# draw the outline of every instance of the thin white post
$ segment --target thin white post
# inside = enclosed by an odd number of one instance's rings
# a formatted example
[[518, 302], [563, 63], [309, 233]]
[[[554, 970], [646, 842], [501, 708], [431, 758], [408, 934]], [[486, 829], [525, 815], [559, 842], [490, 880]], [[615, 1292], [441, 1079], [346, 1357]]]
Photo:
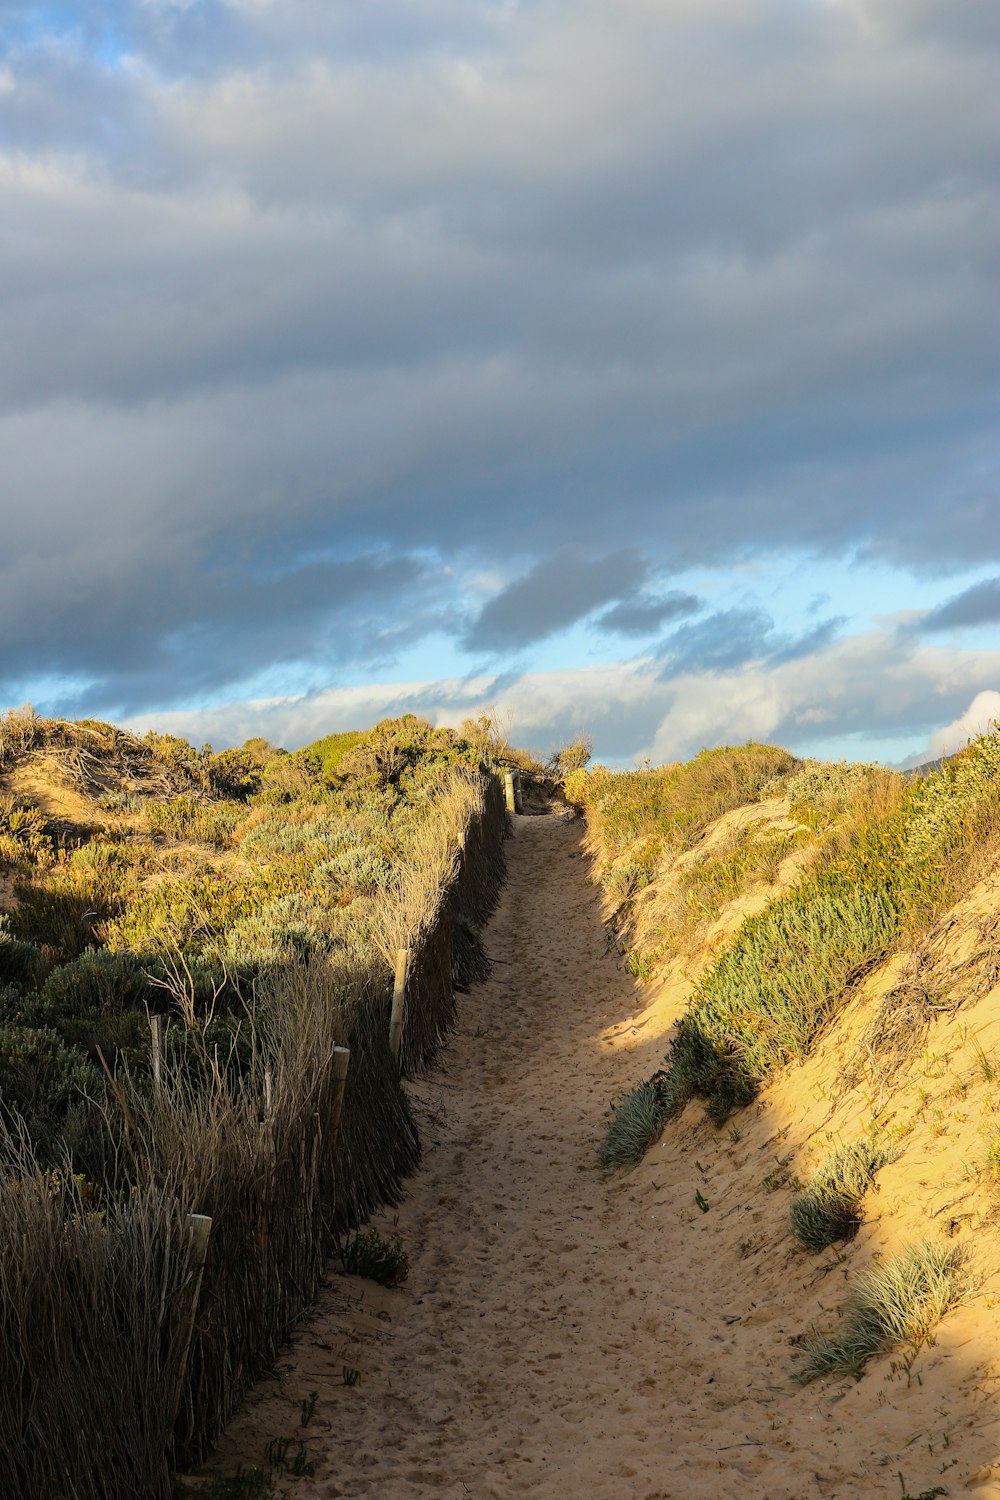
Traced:
[[335, 1148], [341, 1120], [350, 1056], [350, 1050], [346, 1047], [334, 1047], [333, 1074], [335, 1087], [331, 1127], [331, 1152]]
[[397, 951], [389, 1035], [389, 1045], [392, 1055], [398, 1064], [400, 1060], [402, 1037], [405, 1013], [405, 994], [411, 950], [404, 948]]

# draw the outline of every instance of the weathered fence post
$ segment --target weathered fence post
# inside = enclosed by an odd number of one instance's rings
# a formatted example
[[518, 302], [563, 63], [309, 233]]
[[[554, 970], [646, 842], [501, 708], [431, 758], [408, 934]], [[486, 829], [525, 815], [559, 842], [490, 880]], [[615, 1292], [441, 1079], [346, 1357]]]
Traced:
[[410, 956], [410, 950], [405, 948], [397, 951], [389, 1035], [390, 1052], [398, 1064], [400, 1060], [402, 1037], [405, 1013], [405, 995]]
[[179, 1409], [200, 1297], [204, 1268], [213, 1219], [205, 1215], [192, 1214], [187, 1216], [186, 1223], [191, 1233], [192, 1247], [192, 1275], [190, 1296], [187, 1310], [171, 1416], [174, 1422]]
[[149, 1014], [149, 1021], [151, 1036], [151, 1056], [154, 1093], [158, 1096], [162, 1093], [163, 1085], [164, 1039], [164, 1017], [160, 1014]]
[[350, 1056], [350, 1050], [346, 1047], [335, 1047], [333, 1061], [334, 1097], [331, 1124], [331, 1152], [335, 1149], [341, 1120]]
[[521, 772], [518, 770], [513, 773], [514, 783], [514, 796], [515, 812], [519, 815], [523, 815], [523, 796]]
[[504, 777], [504, 782], [505, 802], [508, 813], [513, 814], [516, 810], [514, 784], [513, 775], [511, 771], [506, 771]]
[[264, 1098], [264, 1108], [265, 1118], [270, 1118], [273, 1110], [273, 1094], [274, 1078], [272, 1065], [268, 1064], [265, 1068], [263, 1084]]

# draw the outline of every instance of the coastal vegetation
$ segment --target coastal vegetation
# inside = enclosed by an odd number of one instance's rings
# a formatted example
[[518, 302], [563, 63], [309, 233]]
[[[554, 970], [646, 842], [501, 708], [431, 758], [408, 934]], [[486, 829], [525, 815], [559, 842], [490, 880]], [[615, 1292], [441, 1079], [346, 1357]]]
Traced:
[[[173, 1469], [201, 1458], [246, 1386], [268, 1363], [319, 1283], [326, 1258], [376, 1204], [394, 1201], [421, 1148], [399, 1075], [426, 1062], [454, 1015], [454, 987], [486, 971], [477, 930], [495, 902], [503, 872], [502, 747], [478, 724], [469, 737], [408, 716], [288, 753], [259, 740], [219, 753], [170, 735], [135, 736], [106, 723], [51, 721], [22, 710], [0, 716], [0, 1375], [7, 1396], [0, 1417], [0, 1473], [5, 1493], [169, 1496]], [[395, 1285], [405, 1274], [405, 1250], [362, 1231], [346, 1241], [349, 1253]], [[388, 1014], [397, 950], [409, 950], [406, 1013], [397, 1060], [388, 1049]], [[347, 1047], [351, 1071], [338, 1127], [337, 1057]], [[203, 1272], [194, 1239], [192, 1214], [212, 1221]]]

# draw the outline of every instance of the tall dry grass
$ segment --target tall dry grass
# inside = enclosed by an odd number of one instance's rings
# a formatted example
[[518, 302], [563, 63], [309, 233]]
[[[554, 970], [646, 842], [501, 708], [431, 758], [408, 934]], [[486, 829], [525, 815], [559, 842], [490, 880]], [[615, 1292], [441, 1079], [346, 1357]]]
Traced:
[[96, 1211], [71, 1173], [41, 1175], [21, 1146], [8, 1137], [0, 1148], [0, 1477], [0, 1493], [23, 1500], [157, 1500], [170, 1494], [171, 1414], [183, 1344], [183, 1310], [190, 1300], [190, 1240], [180, 1203], [156, 1184]]

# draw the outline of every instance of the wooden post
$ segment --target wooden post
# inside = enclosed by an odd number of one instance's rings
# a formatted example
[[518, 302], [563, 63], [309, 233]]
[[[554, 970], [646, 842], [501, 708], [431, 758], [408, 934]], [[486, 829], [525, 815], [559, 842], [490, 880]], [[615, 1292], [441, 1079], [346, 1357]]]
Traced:
[[514, 814], [516, 810], [513, 775], [511, 771], [507, 771], [504, 776], [504, 780], [505, 802], [508, 813]]
[[333, 1074], [335, 1087], [333, 1109], [331, 1124], [331, 1152], [335, 1149], [342, 1113], [350, 1055], [350, 1050], [346, 1047], [334, 1047]]
[[264, 1108], [265, 1118], [271, 1118], [273, 1107], [273, 1086], [274, 1078], [272, 1064], [267, 1064], [265, 1068], [263, 1084], [264, 1084]]
[[162, 1094], [163, 1086], [164, 1038], [164, 1017], [159, 1014], [150, 1014], [149, 1021], [151, 1036], [151, 1049], [152, 1071], [154, 1092], [158, 1098]]
[[519, 770], [513, 772], [514, 788], [514, 796], [515, 812], [519, 815], [523, 814], [523, 798], [521, 774]]
[[192, 1271], [191, 1286], [171, 1415], [172, 1421], [176, 1421], [181, 1399], [202, 1285], [203, 1274], [212, 1224], [212, 1219], [208, 1216], [193, 1214], [187, 1216], [186, 1222], [191, 1234], [192, 1246]]
[[389, 1034], [389, 1045], [392, 1055], [398, 1064], [400, 1060], [402, 1037], [405, 1013], [405, 994], [410, 955], [410, 949], [399, 949], [397, 953]]

